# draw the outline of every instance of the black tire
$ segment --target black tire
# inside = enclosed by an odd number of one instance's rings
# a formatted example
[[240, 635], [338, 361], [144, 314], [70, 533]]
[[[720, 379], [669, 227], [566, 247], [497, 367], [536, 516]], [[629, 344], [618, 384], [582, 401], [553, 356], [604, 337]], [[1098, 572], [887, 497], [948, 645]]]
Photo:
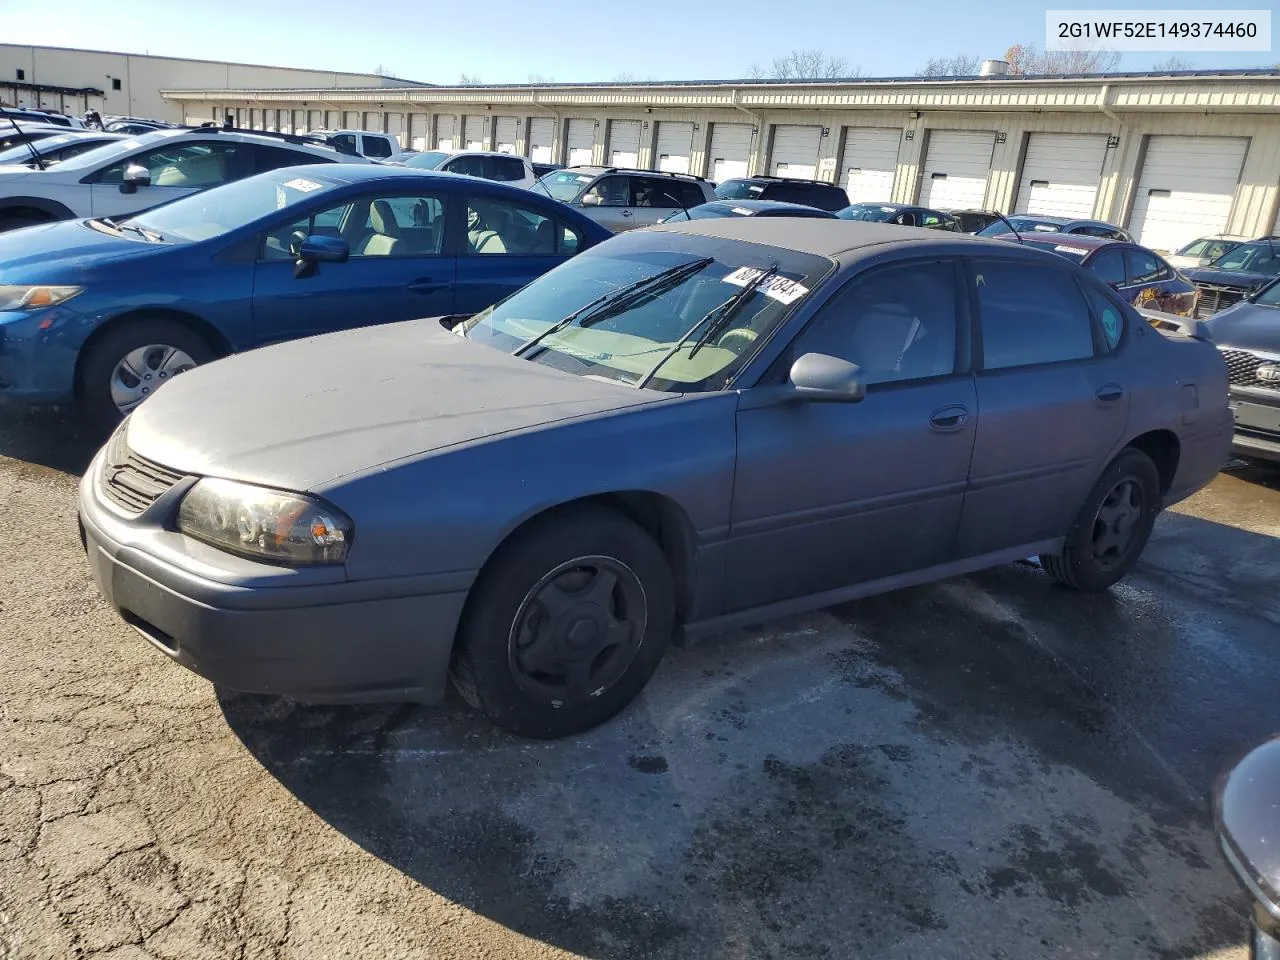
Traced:
[[82, 414], [96, 429], [110, 431], [123, 417], [111, 395], [111, 379], [118, 363], [132, 351], [150, 345], [165, 345], [182, 351], [197, 365], [209, 362], [216, 358], [216, 352], [201, 336], [176, 321], [160, 318], [142, 318], [117, 323], [90, 345], [80, 364], [78, 394]]
[[[1126, 575], [1137, 562], [1148, 540], [1162, 503], [1159, 475], [1154, 463], [1144, 452], [1127, 447], [1107, 467], [1085, 501], [1068, 534], [1062, 551], [1055, 555], [1041, 555], [1039, 559], [1044, 570], [1057, 581], [1075, 589], [1094, 592], [1106, 590]], [[1132, 519], [1126, 522], [1123, 543], [1119, 543], [1115, 525], [1108, 522], [1101, 513], [1105, 504], [1113, 512], [1128, 513]]]
[[5, 232], [25, 227], [51, 222], [53, 218], [25, 215], [10, 215], [0, 214], [0, 232]]
[[[554, 514], [533, 523], [503, 547], [486, 567], [474, 589], [460, 632], [452, 669], [452, 678], [462, 697], [496, 724], [524, 737], [550, 739], [582, 732], [607, 721], [631, 702], [649, 681], [669, 644], [674, 624], [674, 600], [671, 571], [662, 550], [644, 530], [614, 511], [600, 507], [584, 507]], [[557, 698], [551, 691], [559, 682], [556, 672], [526, 671], [521, 658], [547, 637], [546, 650], [578, 642], [573, 633], [589, 616], [578, 617], [578, 610], [602, 610], [576, 598], [589, 596], [592, 578], [577, 593], [555, 587], [566, 578], [586, 576], [596, 560], [625, 567], [617, 586], [609, 589], [609, 612], [637, 613], [626, 573], [633, 574], [641, 589], [643, 623], [629, 622], [628, 641], [590, 655], [592, 688], [600, 675], [621, 672], [604, 686], [576, 696], [564, 692]], [[557, 618], [533, 596], [539, 589], [570, 598], [575, 605]], [[525, 629], [534, 620], [548, 627], [542, 632]], [[562, 567], [568, 567], [547, 585], [542, 582]], [[562, 632], [549, 628], [556, 623], [572, 625]], [[569, 690], [569, 673], [565, 671], [563, 691]], [[535, 638], [525, 646], [521, 642], [531, 634]]]

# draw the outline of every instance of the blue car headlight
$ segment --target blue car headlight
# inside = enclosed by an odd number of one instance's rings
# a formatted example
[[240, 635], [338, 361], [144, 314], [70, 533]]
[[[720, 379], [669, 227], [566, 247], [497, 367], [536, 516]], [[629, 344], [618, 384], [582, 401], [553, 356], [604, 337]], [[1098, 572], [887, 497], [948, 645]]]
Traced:
[[0, 285], [0, 312], [29, 311], [61, 304], [83, 292], [84, 287], [76, 286], [42, 285]]

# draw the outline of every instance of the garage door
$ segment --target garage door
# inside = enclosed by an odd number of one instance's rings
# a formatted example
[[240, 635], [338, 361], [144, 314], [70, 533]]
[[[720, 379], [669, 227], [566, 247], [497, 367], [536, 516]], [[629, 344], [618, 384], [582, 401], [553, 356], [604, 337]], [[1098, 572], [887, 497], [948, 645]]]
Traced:
[[689, 173], [691, 168], [691, 159], [693, 131], [693, 123], [683, 122], [659, 121], [656, 145], [656, 168], [661, 171], [680, 173]]
[[920, 205], [940, 209], [961, 209], [982, 208], [994, 146], [994, 133], [988, 131], [980, 132], [935, 130], [930, 132], [919, 200]]
[[429, 132], [430, 115], [425, 114], [410, 114], [408, 118], [408, 137], [410, 149], [419, 151], [426, 151]]
[[324, 112], [319, 110], [312, 110], [307, 112], [307, 130], [312, 131], [324, 128]]
[[752, 143], [752, 127], [746, 124], [715, 123], [712, 128], [709, 170], [711, 179], [718, 183], [736, 177], [747, 177]]
[[388, 113], [386, 116], [386, 128], [385, 132], [403, 149], [406, 144], [404, 125], [405, 114], [401, 113]]
[[817, 161], [821, 140], [821, 128], [816, 126], [775, 125], [771, 161], [771, 173], [776, 176], [809, 179], [815, 178]]
[[594, 124], [592, 120], [580, 119], [569, 119], [567, 130], [567, 163], [571, 166], [590, 164], [593, 158]]
[[516, 150], [518, 123], [517, 117], [499, 117], [496, 121], [495, 141], [494, 150], [498, 152], [515, 154]]
[[484, 150], [484, 136], [485, 118], [481, 116], [469, 115], [464, 117], [464, 142], [463, 149], [470, 150]]
[[641, 134], [641, 122], [629, 120], [611, 120], [610, 125], [610, 147], [609, 162], [611, 166], [637, 168]]
[[549, 118], [535, 118], [530, 120], [529, 127], [529, 157], [533, 162], [546, 163], [552, 163], [554, 135], [554, 122]]
[[330, 110], [325, 112], [325, 117], [324, 128], [330, 130], [337, 129], [341, 126], [342, 116], [342, 111]]
[[1015, 213], [1070, 217], [1086, 219], [1092, 217], [1103, 164], [1106, 156], [1106, 136], [1089, 134], [1032, 133], [1029, 137], [1015, 205]]
[[343, 127], [347, 129], [361, 129], [360, 117], [360, 113], [355, 111], [345, 111], [343, 119]]
[[449, 151], [455, 149], [455, 134], [456, 124], [454, 115], [438, 115], [436, 119], [436, 150]]
[[851, 203], [868, 202], [886, 202], [892, 199], [901, 131], [896, 128], [846, 128], [843, 158], [847, 194]]
[[1198, 237], [1225, 232], [1237, 184], [1249, 143], [1247, 138], [1167, 136], [1149, 136], [1141, 177], [1135, 193], [1129, 227], [1140, 243], [1158, 250], [1171, 251]]

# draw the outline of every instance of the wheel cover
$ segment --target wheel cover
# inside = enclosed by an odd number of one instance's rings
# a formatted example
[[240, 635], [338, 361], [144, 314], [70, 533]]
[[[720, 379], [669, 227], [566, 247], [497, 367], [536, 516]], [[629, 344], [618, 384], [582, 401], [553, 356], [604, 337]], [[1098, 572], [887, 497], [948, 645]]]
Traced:
[[1092, 556], [1102, 569], [1111, 569], [1125, 560], [1134, 544], [1144, 511], [1145, 501], [1142, 485], [1133, 477], [1126, 477], [1118, 482], [1109, 492], [1100, 505], [1093, 524], [1092, 539]]
[[509, 664], [517, 686], [535, 701], [557, 707], [584, 703], [605, 690], [623, 676], [643, 644], [647, 620], [647, 600], [639, 578], [627, 565], [612, 557], [585, 556], [561, 564], [541, 578], [527, 593], [514, 618], [509, 637]]
[[196, 362], [184, 351], [174, 346], [163, 344], [151, 344], [133, 349], [119, 360], [112, 372], [109, 384], [112, 402], [120, 413], [128, 413], [163, 384], [177, 375], [196, 366]]

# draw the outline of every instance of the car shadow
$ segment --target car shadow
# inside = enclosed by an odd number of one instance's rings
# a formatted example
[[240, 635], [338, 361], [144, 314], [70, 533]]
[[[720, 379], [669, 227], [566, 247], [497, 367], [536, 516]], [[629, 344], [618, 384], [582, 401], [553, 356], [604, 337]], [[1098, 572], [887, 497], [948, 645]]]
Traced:
[[106, 437], [101, 431], [89, 425], [72, 408], [29, 408], [0, 404], [0, 456], [72, 475], [81, 475]]
[[450, 694], [441, 706], [324, 707], [218, 692], [228, 725], [262, 765], [314, 813], [365, 850], [430, 890], [525, 936], [589, 957], [918, 956], [948, 931], [963, 938], [968, 955], [1043, 955], [1097, 949], [1099, 955], [1186, 956], [1240, 945], [1244, 903], [1219, 861], [1208, 824], [1207, 791], [1230, 757], [1280, 726], [1272, 639], [1280, 611], [1270, 587], [1279, 571], [1272, 538], [1188, 516], [1163, 516], [1141, 568], [1108, 594], [1084, 595], [1057, 586], [1034, 564], [1016, 564], [742, 630], [671, 651], [645, 694], [617, 719], [583, 736], [552, 742], [522, 741], [493, 728]]
[[1280, 490], [1280, 463], [1260, 460], [1237, 460], [1230, 461], [1224, 471], [1242, 480], [1275, 490]]

